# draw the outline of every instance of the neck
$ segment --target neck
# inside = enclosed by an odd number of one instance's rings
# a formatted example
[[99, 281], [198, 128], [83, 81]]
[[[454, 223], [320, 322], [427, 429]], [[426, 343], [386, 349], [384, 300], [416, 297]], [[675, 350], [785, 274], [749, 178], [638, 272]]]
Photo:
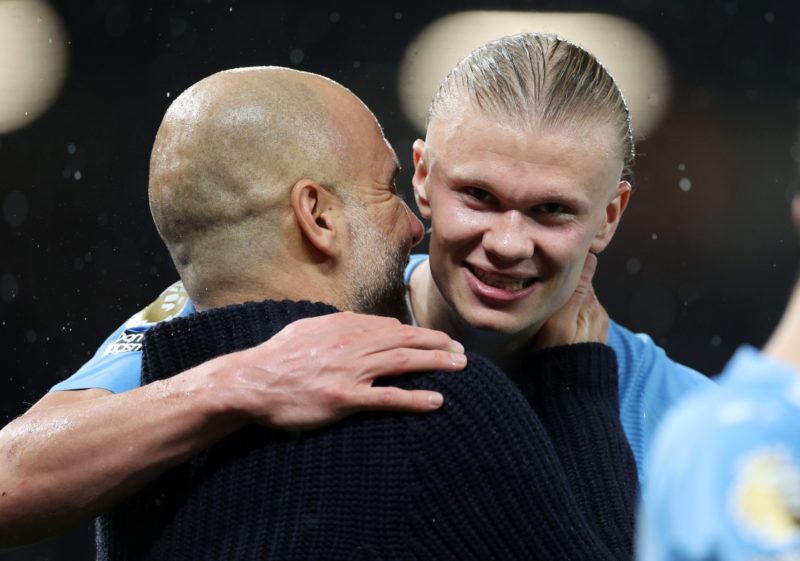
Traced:
[[524, 359], [532, 351], [532, 341], [537, 330], [511, 334], [471, 326], [462, 319], [443, 297], [432, 277], [428, 260], [416, 267], [411, 277], [408, 288], [412, 310], [417, 324], [422, 327], [443, 331], [463, 344], [467, 350], [483, 355], [508, 374], [513, 374], [524, 365]]
[[277, 261], [266, 263], [257, 269], [248, 269], [240, 268], [236, 270], [221, 268], [212, 274], [192, 275], [192, 270], [181, 270], [180, 275], [197, 311], [201, 311], [236, 304], [269, 300], [279, 301], [283, 300], [323, 302], [343, 310], [349, 309], [346, 298], [339, 287], [345, 285], [335, 271], [321, 266], [310, 266], [305, 263], [286, 259], [281, 263]]

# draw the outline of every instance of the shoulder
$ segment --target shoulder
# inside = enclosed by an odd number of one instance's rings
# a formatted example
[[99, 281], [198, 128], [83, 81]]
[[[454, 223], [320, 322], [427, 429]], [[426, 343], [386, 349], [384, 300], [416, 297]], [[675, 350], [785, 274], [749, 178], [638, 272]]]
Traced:
[[161, 322], [188, 315], [194, 312], [194, 308], [182, 283], [178, 281], [167, 288], [149, 305], [132, 316], [116, 329], [100, 346], [94, 356], [70, 377], [54, 386], [50, 391], [56, 391], [95, 388], [101, 388], [118, 393], [138, 387], [141, 362], [142, 343], [146, 332], [155, 325]]
[[405, 268], [404, 273], [404, 282], [407, 286], [409, 284], [411, 276], [414, 270], [422, 263], [428, 260], [428, 254], [413, 254], [409, 256], [409, 261]]
[[656, 345], [647, 334], [634, 333], [610, 320], [608, 345], [614, 349], [617, 358], [619, 377], [620, 405], [620, 417], [642, 475], [645, 462], [645, 452], [649, 447], [652, 435], [670, 409], [684, 397], [702, 388], [713, 386], [713, 382], [697, 371], [670, 359], [662, 348]]
[[670, 407], [680, 398], [692, 391], [712, 385], [707, 377], [695, 370], [671, 359], [662, 348], [656, 345], [648, 335], [641, 333], [635, 334], [611, 320], [609, 328], [609, 344], [615, 351], [619, 367], [621, 394], [628, 393], [647, 397], [652, 406]]
[[[734, 552], [744, 556], [800, 549], [800, 497], [797, 492], [800, 485], [800, 376], [750, 349], [743, 349], [736, 354], [721, 377], [719, 387], [704, 390], [691, 396], [670, 413], [655, 438], [644, 497], [645, 525], [643, 536], [645, 549], [669, 549], [688, 559], [712, 558], [738, 559]], [[648, 526], [662, 529], [650, 533]], [[655, 554], [644, 559], [661, 559]]]

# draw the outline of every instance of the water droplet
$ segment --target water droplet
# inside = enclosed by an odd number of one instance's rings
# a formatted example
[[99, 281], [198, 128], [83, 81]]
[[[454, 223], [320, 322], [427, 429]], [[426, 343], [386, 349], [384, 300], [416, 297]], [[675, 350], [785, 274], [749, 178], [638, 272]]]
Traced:
[[11, 273], [4, 273], [0, 278], [0, 298], [7, 303], [13, 302], [16, 298], [18, 294], [18, 283], [16, 278]]
[[169, 98], [170, 98], [170, 93], [168, 90], [166, 93], [166, 97]]
[[683, 192], [687, 192], [691, 190], [692, 185], [691, 181], [688, 177], [684, 177], [680, 179], [679, 183], [679, 187]]
[[82, 178], [82, 174], [80, 170], [76, 170], [73, 175], [74, 179], [77, 181], [78, 181]]
[[291, 63], [296, 65], [301, 63], [304, 58], [304, 51], [299, 48], [295, 48], [290, 52], [289, 57]]
[[29, 204], [26, 195], [20, 191], [13, 191], [6, 196], [3, 205], [3, 214], [6, 221], [10, 226], [15, 227], [19, 226], [26, 220], [29, 208]]
[[75, 143], [70, 142], [67, 146], [67, 151], [69, 155], [73, 155], [76, 153], [77, 147]]
[[769, 11], [764, 13], [764, 20], [768, 23], [773, 23], [775, 20], [775, 15], [773, 12]]
[[341, 20], [341, 16], [339, 12], [335, 11], [330, 13], [329, 19], [331, 23], [336, 23], [340, 21]]
[[628, 273], [633, 274], [638, 274], [641, 270], [641, 263], [638, 259], [634, 258], [629, 258], [626, 263], [626, 269]]
[[679, 171], [685, 171], [686, 167], [685, 163], [679, 163], [678, 166]]
[[360, 68], [361, 64], [361, 62], [357, 60], [354, 60], [352, 64], [353, 66], [353, 68]]
[[401, 20], [402, 18], [402, 13], [400, 12], [395, 12], [394, 15], [394, 19], [397, 20]]
[[651, 235], [651, 239], [653, 240], [657, 240], [658, 236], [657, 233], [652, 233]]
[[721, 343], [721, 337], [717, 335], [713, 335], [711, 339], [711, 345], [714, 347], [719, 347]]

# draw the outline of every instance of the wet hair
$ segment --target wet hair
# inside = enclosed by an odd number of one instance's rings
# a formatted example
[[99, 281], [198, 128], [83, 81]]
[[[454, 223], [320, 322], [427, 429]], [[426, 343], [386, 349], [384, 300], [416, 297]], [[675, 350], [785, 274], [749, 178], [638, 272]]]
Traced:
[[487, 115], [500, 121], [516, 125], [522, 123], [532, 127], [552, 127], [575, 126], [607, 122], [614, 126], [618, 134], [620, 154], [624, 164], [622, 178], [629, 178], [635, 154], [629, 109], [617, 84], [602, 64], [591, 54], [579, 46], [554, 35], [539, 33], [521, 33], [493, 41], [479, 48], [458, 63], [448, 74], [434, 96], [428, 112], [428, 123], [462, 100], [463, 93], [467, 93], [471, 102]]

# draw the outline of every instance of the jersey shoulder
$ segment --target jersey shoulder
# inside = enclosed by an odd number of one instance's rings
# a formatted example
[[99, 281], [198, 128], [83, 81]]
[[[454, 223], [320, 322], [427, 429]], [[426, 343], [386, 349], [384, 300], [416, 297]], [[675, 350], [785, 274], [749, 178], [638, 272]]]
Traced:
[[752, 349], [746, 348], [738, 351], [720, 378], [719, 388], [693, 394], [670, 413], [655, 438], [643, 505], [643, 530], [640, 537], [645, 559], [748, 559], [800, 551], [800, 429], [800, 375], [781, 365], [767, 359]]
[[178, 281], [167, 288], [150, 304], [132, 316], [115, 330], [100, 346], [94, 356], [70, 377], [52, 387], [50, 391], [56, 391], [101, 388], [117, 393], [138, 387], [141, 364], [141, 354], [144, 335], [151, 327], [161, 322], [188, 315], [194, 312], [194, 307], [181, 281]]

